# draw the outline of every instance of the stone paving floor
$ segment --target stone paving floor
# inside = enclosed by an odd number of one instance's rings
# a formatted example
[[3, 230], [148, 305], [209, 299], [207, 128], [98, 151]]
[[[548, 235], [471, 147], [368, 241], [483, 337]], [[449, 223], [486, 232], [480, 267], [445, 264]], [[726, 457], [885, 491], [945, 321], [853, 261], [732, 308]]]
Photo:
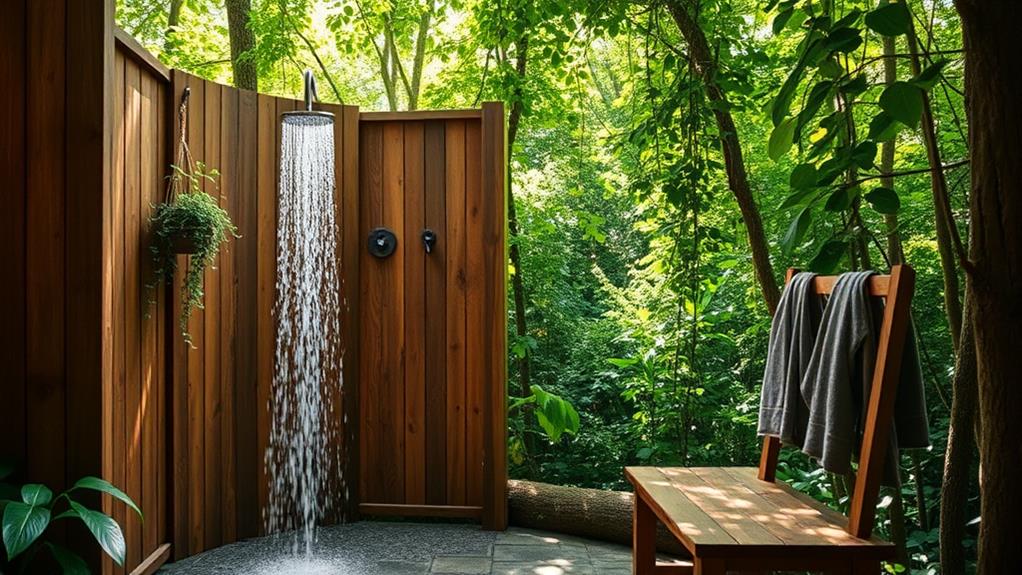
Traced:
[[286, 537], [252, 539], [214, 549], [165, 567], [158, 572], [165, 575], [212, 575], [241, 574], [264, 575], [619, 575], [631, 574], [629, 547], [552, 533], [515, 528], [502, 533], [485, 532], [473, 525], [378, 522], [360, 522], [320, 529], [312, 559], [296, 558], [290, 553], [291, 541]]

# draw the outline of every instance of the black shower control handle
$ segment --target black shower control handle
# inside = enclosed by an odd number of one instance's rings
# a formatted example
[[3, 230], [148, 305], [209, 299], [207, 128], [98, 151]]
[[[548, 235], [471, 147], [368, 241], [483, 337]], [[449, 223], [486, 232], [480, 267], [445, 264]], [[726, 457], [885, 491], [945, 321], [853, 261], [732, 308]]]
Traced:
[[421, 236], [427, 254], [431, 253], [436, 243], [437, 239], [437, 235], [433, 230], [429, 229], [424, 229]]

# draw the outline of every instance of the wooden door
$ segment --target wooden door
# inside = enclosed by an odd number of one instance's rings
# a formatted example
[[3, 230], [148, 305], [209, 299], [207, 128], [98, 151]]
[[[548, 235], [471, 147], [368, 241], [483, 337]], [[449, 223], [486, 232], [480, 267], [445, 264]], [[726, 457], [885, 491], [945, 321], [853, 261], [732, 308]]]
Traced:
[[[494, 348], [490, 328], [503, 324], [504, 303], [487, 296], [487, 287], [503, 281], [503, 268], [492, 263], [503, 260], [503, 199], [487, 202], [483, 189], [483, 115], [477, 110], [464, 114], [387, 116], [363, 113], [360, 128], [360, 232], [365, 245], [372, 230], [386, 227], [397, 238], [395, 251], [387, 257], [375, 257], [364, 244], [360, 253], [360, 442], [360, 511], [365, 514], [483, 517], [486, 483], [495, 479], [486, 457], [503, 457], [503, 451], [486, 448], [488, 423], [503, 428], [504, 413], [487, 402], [498, 396], [503, 406], [504, 377], [493, 377]], [[427, 229], [437, 237], [428, 251], [422, 237]], [[485, 228], [500, 228], [488, 237], [496, 241], [484, 242]]]

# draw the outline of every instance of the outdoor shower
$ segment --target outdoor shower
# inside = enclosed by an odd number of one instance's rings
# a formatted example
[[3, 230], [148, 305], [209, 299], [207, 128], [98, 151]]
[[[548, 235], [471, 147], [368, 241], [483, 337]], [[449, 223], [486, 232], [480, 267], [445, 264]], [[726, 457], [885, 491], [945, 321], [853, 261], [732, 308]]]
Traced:
[[311, 556], [317, 521], [321, 520], [338, 494], [328, 492], [339, 455], [331, 450], [340, 427], [339, 405], [333, 405], [343, 383], [341, 371], [339, 277], [337, 265], [338, 228], [335, 219], [334, 114], [311, 109], [316, 95], [314, 76], [307, 69], [304, 74], [304, 110], [281, 113], [280, 164], [277, 214], [276, 289], [274, 316], [276, 321], [275, 364], [271, 405], [272, 426], [265, 462], [269, 484], [269, 499], [264, 518], [268, 533], [292, 532], [292, 552]]

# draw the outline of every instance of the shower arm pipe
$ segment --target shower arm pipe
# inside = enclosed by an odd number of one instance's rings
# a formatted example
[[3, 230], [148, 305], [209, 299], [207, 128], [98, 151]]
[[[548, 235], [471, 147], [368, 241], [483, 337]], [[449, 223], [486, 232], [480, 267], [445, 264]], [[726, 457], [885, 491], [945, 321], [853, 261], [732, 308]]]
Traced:
[[306, 69], [303, 74], [304, 80], [304, 103], [306, 111], [313, 111], [313, 102], [318, 100], [318, 95], [314, 75], [310, 69]]

